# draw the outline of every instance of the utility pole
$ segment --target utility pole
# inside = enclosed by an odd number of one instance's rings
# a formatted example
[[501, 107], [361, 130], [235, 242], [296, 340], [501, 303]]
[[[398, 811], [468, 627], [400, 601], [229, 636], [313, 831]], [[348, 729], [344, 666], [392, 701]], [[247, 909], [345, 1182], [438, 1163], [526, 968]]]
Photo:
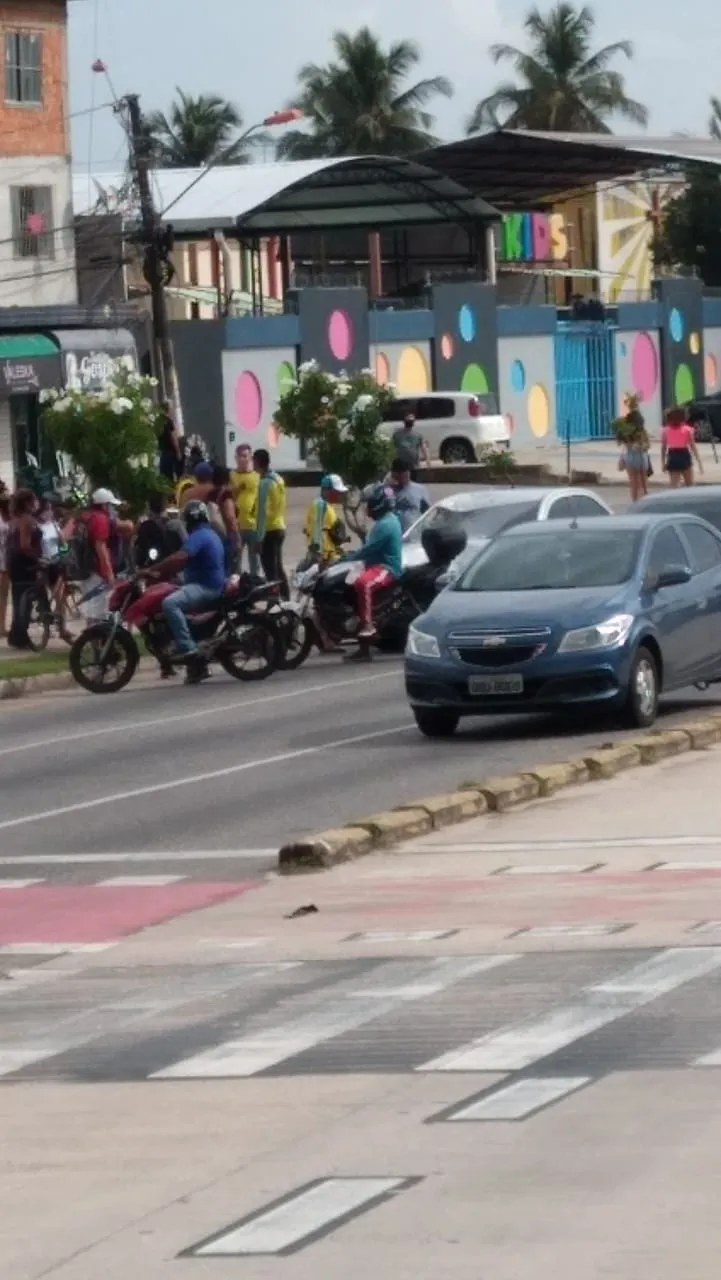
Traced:
[[174, 271], [170, 257], [173, 245], [172, 227], [164, 227], [155, 209], [150, 182], [150, 154], [149, 139], [144, 128], [138, 95], [132, 94], [125, 97], [129, 124], [131, 169], [135, 177], [140, 201], [141, 223], [141, 242], [144, 248], [144, 274], [151, 291], [152, 322], [155, 350], [155, 365], [158, 371], [162, 394], [172, 405], [175, 423], [181, 435], [183, 430], [182, 409], [176, 368], [170, 335], [165, 288], [173, 277]]

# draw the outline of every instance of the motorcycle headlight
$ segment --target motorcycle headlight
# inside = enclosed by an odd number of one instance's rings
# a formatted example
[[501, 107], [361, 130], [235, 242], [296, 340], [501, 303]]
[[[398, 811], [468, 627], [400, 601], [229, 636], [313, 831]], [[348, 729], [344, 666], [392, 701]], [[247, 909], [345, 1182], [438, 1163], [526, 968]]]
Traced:
[[601, 623], [588, 627], [568, 631], [563, 637], [558, 651], [568, 653], [609, 649], [624, 644], [631, 629], [634, 619], [633, 615], [624, 613], [616, 615]]
[[410, 625], [408, 633], [406, 648], [406, 654], [426, 658], [440, 658], [440, 648], [437, 638]]

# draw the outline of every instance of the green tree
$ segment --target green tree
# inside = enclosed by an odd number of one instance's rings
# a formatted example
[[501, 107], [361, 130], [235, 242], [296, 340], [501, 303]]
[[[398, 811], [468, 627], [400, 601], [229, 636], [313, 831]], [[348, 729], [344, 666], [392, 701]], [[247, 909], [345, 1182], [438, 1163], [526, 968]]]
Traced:
[[717, 97], [712, 96], [710, 100], [711, 109], [711, 113], [709, 121], [709, 130], [711, 137], [717, 140], [721, 140], [721, 100]]
[[150, 137], [154, 163], [164, 168], [195, 168], [215, 164], [244, 164], [251, 162], [253, 146], [259, 141], [257, 133], [251, 138], [242, 136], [242, 117], [234, 105], [218, 96], [202, 94], [194, 97], [178, 89], [168, 114], [158, 111], [148, 114], [146, 121], [146, 128]]
[[609, 118], [618, 115], [637, 125], [646, 126], [648, 115], [646, 107], [626, 95], [624, 77], [610, 66], [619, 55], [630, 59], [634, 54], [630, 41], [620, 41], [593, 52], [595, 17], [589, 6], [577, 8], [563, 0], [544, 14], [536, 7], [525, 16], [524, 27], [529, 39], [528, 51], [504, 44], [492, 45], [490, 52], [495, 63], [510, 63], [520, 82], [504, 82], [478, 103], [468, 122], [468, 134], [488, 128], [522, 129], [561, 132], [610, 133]]
[[434, 118], [425, 107], [436, 96], [451, 97], [453, 90], [448, 80], [441, 76], [421, 80], [408, 87], [407, 79], [420, 60], [419, 48], [410, 40], [396, 42], [386, 49], [367, 26], [354, 34], [338, 31], [332, 36], [335, 56], [327, 65], [307, 64], [298, 72], [298, 92], [291, 105], [301, 110], [311, 130], [295, 129], [285, 134], [278, 146], [278, 157], [292, 159], [370, 154], [408, 155], [433, 145], [437, 140], [433, 135]]
[[683, 192], [668, 204], [664, 210], [661, 230], [653, 244], [654, 261], [657, 266], [697, 274], [707, 286], [721, 287], [721, 181], [717, 171], [701, 166], [690, 166], [686, 172], [687, 185]]
[[41, 397], [44, 406], [42, 422], [56, 450], [66, 455], [86, 478], [90, 488], [108, 487], [129, 506], [134, 515], [142, 513], [150, 494], [164, 485], [154, 466], [163, 411], [154, 399], [157, 381], [126, 370], [118, 370], [111, 385], [99, 393], [71, 389], [43, 391]]

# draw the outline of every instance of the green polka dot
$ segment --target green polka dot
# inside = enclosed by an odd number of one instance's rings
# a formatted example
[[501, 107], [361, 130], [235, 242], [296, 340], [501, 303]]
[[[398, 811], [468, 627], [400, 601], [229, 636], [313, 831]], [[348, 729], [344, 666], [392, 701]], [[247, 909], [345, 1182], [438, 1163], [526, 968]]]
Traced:
[[463, 375], [461, 383], [461, 391], [474, 394], [482, 394], [489, 391], [489, 385], [487, 376], [482, 366], [476, 363], [471, 363], [466, 368]]
[[680, 364], [676, 370], [674, 386], [674, 393], [677, 404], [684, 404], [694, 398], [695, 394], [695, 385], [692, 369], [686, 364]]
[[286, 361], [280, 364], [277, 373], [277, 383], [279, 396], [284, 396], [296, 383], [297, 379], [295, 369], [290, 362]]

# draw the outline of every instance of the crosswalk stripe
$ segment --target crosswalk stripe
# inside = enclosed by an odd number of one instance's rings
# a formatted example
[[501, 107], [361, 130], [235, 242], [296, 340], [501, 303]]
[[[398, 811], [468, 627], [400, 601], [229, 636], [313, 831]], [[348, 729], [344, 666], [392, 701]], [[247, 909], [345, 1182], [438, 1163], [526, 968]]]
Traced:
[[367, 983], [361, 989], [351, 990], [335, 1000], [325, 999], [320, 1007], [303, 1016], [249, 1036], [224, 1042], [204, 1052], [179, 1061], [149, 1077], [155, 1079], [238, 1078], [253, 1076], [297, 1055], [394, 1011], [406, 1003], [438, 993], [467, 977], [505, 965], [519, 957], [502, 954], [475, 958], [444, 958], [411, 963], [403, 967], [406, 983], [373, 991]]
[[527, 1077], [514, 1081], [447, 1114], [443, 1119], [452, 1122], [485, 1121], [510, 1121], [523, 1119], [578, 1090], [590, 1082], [591, 1077]]
[[721, 948], [674, 948], [636, 966], [617, 978], [588, 987], [571, 1003], [556, 1007], [543, 1017], [508, 1026], [425, 1063], [415, 1070], [426, 1072], [470, 1072], [523, 1070], [684, 984], [721, 967]]

